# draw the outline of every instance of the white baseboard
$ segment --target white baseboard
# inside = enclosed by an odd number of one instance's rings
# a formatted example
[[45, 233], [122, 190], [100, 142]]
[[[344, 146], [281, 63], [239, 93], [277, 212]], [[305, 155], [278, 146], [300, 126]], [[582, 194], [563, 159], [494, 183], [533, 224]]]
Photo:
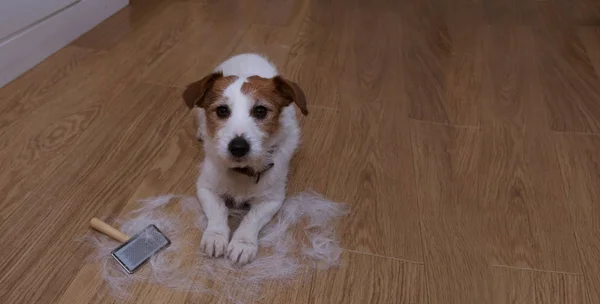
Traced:
[[1, 42], [0, 43], [0, 87], [10, 82], [80, 36], [129, 4], [129, 0], [81, 0], [75, 4]]

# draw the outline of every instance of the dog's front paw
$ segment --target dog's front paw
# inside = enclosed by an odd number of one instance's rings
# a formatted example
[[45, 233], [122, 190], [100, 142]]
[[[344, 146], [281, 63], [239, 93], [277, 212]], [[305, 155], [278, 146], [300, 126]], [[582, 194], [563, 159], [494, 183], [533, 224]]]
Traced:
[[247, 264], [255, 259], [257, 254], [258, 248], [258, 243], [256, 239], [251, 240], [246, 238], [233, 238], [229, 244], [227, 251], [227, 257], [232, 261], [241, 265]]
[[204, 232], [201, 242], [201, 251], [208, 255], [210, 257], [218, 257], [223, 256], [227, 247], [228, 243], [228, 232], [221, 232], [208, 230]]

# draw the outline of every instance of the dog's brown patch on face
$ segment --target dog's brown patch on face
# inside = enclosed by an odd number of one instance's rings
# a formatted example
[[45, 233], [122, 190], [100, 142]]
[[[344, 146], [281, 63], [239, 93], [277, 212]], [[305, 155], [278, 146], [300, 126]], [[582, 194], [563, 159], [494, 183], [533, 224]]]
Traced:
[[266, 117], [262, 119], [256, 119], [257, 124], [264, 133], [270, 135], [276, 134], [280, 127], [280, 116], [282, 109], [290, 104], [290, 100], [288, 99], [280, 93], [273, 79], [269, 79], [256, 76], [252, 76], [246, 79], [248, 80], [242, 85], [241, 89], [242, 93], [248, 96], [253, 103], [249, 115], [252, 115], [252, 109], [257, 106], [263, 106], [268, 109], [268, 113]]
[[223, 94], [226, 88], [239, 78], [236, 76], [229, 76], [216, 79], [210, 90], [206, 94], [202, 103], [202, 107], [205, 111], [207, 133], [212, 139], [219, 129], [224, 126], [224, 125], [228, 118], [221, 118], [217, 116], [217, 108], [220, 106], [225, 105], [225, 98]]

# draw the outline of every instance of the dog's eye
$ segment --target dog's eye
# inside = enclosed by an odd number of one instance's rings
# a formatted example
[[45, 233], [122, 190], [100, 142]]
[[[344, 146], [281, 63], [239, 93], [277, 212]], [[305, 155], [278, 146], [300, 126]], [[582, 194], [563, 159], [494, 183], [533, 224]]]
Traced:
[[230, 115], [230, 111], [228, 107], [226, 106], [220, 106], [216, 108], [216, 113], [218, 117], [223, 119], [228, 117]]
[[268, 110], [266, 107], [262, 106], [257, 106], [252, 109], [252, 116], [258, 119], [263, 119], [267, 116], [268, 112]]

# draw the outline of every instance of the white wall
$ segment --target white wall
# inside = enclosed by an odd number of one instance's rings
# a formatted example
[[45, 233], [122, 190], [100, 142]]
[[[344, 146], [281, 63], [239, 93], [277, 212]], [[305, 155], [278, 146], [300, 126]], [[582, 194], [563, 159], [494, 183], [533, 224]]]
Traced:
[[[16, 78], [45, 59], [124, 7], [128, 5], [129, 0], [0, 0], [0, 36], [7, 34], [0, 42], [0, 87]], [[28, 3], [29, 11], [24, 3]], [[40, 6], [35, 9], [30, 8], [34, 6]]]
[[10, 35], [20, 30], [25, 29], [29, 26], [44, 19], [61, 10], [79, 1], [80, 0], [0, 0], [0, 40], [6, 38]]

